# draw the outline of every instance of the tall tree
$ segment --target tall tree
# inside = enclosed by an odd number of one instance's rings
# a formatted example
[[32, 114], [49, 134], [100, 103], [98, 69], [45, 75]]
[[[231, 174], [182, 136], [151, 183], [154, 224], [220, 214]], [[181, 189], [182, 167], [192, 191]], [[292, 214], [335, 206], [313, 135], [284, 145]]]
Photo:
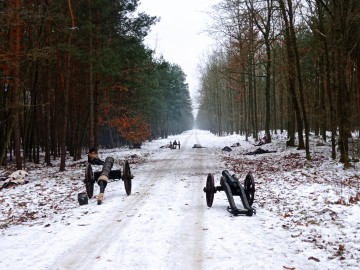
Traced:
[[14, 131], [14, 149], [16, 161], [16, 169], [22, 169], [21, 148], [21, 143], [20, 130], [19, 119], [21, 102], [20, 91], [20, 52], [21, 30], [21, 22], [20, 18], [21, 6], [21, 0], [11, 0], [9, 3], [9, 11], [10, 33], [10, 40], [9, 46], [10, 54], [10, 64], [11, 72], [12, 80], [11, 78], [10, 88], [12, 92], [12, 113], [11, 113], [13, 124], [12, 126]]
[[93, 49], [93, 11], [92, 0], [88, 0], [89, 20], [89, 148], [95, 148], [95, 124], [94, 103], [94, 70], [93, 65], [94, 59], [93, 54], [94, 56]]
[[[293, 14], [289, 15], [287, 7], [284, 0], [278, 0], [285, 28], [284, 30], [288, 64], [288, 85], [291, 97], [291, 100], [294, 108], [295, 114], [298, 133], [298, 140], [299, 142], [298, 149], [304, 149], [305, 147], [303, 137], [303, 120], [298, 100], [296, 92], [296, 57], [294, 47], [294, 41], [291, 28], [293, 27], [292, 19], [293, 21]], [[292, 142], [294, 142], [294, 138], [289, 138], [288, 145]]]
[[[259, 6], [255, 8], [254, 4], [258, 3], [256, 2], [247, 0], [246, 4], [259, 31], [261, 32], [263, 36], [266, 49], [266, 70], [265, 81], [266, 79], [265, 88], [265, 108], [266, 106], [265, 115], [265, 131], [266, 135], [271, 143], [270, 125], [271, 117], [270, 107], [271, 101], [270, 102], [271, 80], [272, 63], [271, 42], [271, 35], [273, 10], [273, 0], [265, 0], [265, 6]], [[276, 98], [274, 95], [274, 99]]]

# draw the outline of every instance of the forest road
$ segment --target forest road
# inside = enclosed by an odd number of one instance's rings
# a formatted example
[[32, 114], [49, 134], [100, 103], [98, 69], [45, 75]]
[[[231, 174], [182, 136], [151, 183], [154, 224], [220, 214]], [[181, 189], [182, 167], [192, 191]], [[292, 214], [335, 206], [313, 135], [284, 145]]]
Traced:
[[146, 163], [139, 165], [136, 171], [131, 172], [135, 175], [133, 182], [132, 194], [128, 196], [124, 195], [123, 186], [119, 190], [120, 195], [111, 190], [105, 194], [104, 204], [99, 206], [93, 205], [102, 216], [101, 221], [94, 224], [89, 217], [87, 225], [84, 229], [86, 233], [68, 246], [62, 253], [57, 255], [49, 269], [204, 269], [204, 236], [206, 229], [204, 218], [204, 213], [207, 207], [203, 190], [208, 172], [213, 172], [221, 164], [211, 148], [191, 148], [195, 144], [202, 144], [201, 137], [194, 131], [181, 138], [181, 149], [160, 149], [153, 154]]

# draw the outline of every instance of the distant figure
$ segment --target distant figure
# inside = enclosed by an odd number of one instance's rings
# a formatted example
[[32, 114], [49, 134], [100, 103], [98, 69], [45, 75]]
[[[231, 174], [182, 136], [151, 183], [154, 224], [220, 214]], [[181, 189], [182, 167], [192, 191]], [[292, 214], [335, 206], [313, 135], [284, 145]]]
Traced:
[[191, 148], [203, 148], [201, 144], [193, 144], [195, 145]]
[[91, 148], [88, 152], [88, 162], [93, 165], [102, 165], [103, 167], [103, 171], [106, 171], [105, 175], [101, 174], [97, 181], [98, 186], [100, 187], [100, 191], [98, 196], [97, 197], [97, 201], [98, 205], [101, 204], [104, 199], [104, 194], [106, 186], [107, 186], [108, 178], [109, 173], [113, 164], [113, 159], [111, 158], [106, 158], [111, 162], [107, 165], [109, 166], [104, 166], [105, 162], [98, 157], [98, 154], [96, 149], [95, 148]]
[[173, 145], [173, 149], [176, 149], [177, 145], [177, 141], [175, 140], [174, 139]]
[[18, 170], [6, 177], [0, 177], [0, 190], [2, 190], [4, 188], [8, 188], [15, 185], [25, 184], [29, 183], [29, 181], [24, 179], [26, 178], [25, 177], [29, 175], [26, 171], [22, 170]]
[[265, 134], [263, 138], [258, 142], [259, 143], [254, 146], [260, 146], [265, 144], [270, 143], [270, 141], [267, 135]]
[[95, 148], [91, 148], [90, 150], [89, 148], [88, 155], [88, 162], [92, 164], [93, 165], [104, 165], [105, 162], [101, 160], [98, 156], [97, 150]]
[[227, 146], [226, 146], [222, 149], [222, 151], [226, 151], [229, 152], [233, 150], [229, 147]]
[[264, 143], [265, 144], [270, 143], [270, 138], [267, 138], [269, 137], [265, 134], [262, 140]]
[[255, 155], [269, 153], [274, 153], [277, 151], [272, 151], [261, 149], [263, 148], [259, 148], [254, 151], [243, 154], [246, 155]]

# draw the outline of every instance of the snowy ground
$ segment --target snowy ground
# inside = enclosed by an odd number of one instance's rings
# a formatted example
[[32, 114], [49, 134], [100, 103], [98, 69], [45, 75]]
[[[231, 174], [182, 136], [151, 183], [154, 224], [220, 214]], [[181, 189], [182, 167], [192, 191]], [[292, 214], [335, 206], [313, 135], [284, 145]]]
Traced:
[[[254, 156], [242, 155], [247, 152], [255, 150], [254, 141], [246, 142], [243, 137], [236, 135], [217, 137], [205, 131], [194, 130], [163, 140], [157, 140], [143, 145], [142, 149], [122, 149], [100, 150], [100, 158], [111, 156], [117, 161], [113, 169], [120, 169], [124, 160], [129, 160], [134, 177], [131, 196], [127, 196], [122, 181], [110, 182], [106, 190], [104, 204], [98, 206], [94, 197], [88, 205], [78, 206], [77, 193], [85, 191], [83, 182], [86, 158], [77, 163], [69, 160], [67, 172], [58, 172], [58, 164], [50, 168], [39, 165], [28, 165], [30, 183], [0, 191], [0, 265], [2, 269], [204, 269], [334, 269], [357, 269], [360, 262], [360, 209], [359, 204], [360, 196], [359, 163], [356, 169], [343, 170], [341, 165], [329, 159], [330, 146], [311, 146], [313, 161], [307, 162], [302, 151], [285, 147], [286, 136], [274, 135], [273, 142], [261, 148], [278, 152]], [[221, 173], [224, 168], [236, 174], [242, 182], [248, 171], [253, 174], [256, 184], [256, 189], [254, 206], [258, 213], [253, 216], [233, 216], [226, 211], [228, 204], [224, 191], [216, 193], [213, 207], [207, 208], [203, 190], [208, 172], [215, 175], [215, 185], [219, 185]], [[181, 141], [181, 150], [159, 149], [173, 139]], [[242, 145], [231, 152], [220, 151], [224, 147], [238, 142]], [[1, 168], [0, 175], [10, 175], [10, 170]], [[191, 148], [197, 143], [205, 147], [200, 149]], [[242, 206], [239, 197], [235, 197], [237, 205]], [[102, 168], [94, 166], [94, 172]], [[96, 185], [95, 194], [99, 191]]]

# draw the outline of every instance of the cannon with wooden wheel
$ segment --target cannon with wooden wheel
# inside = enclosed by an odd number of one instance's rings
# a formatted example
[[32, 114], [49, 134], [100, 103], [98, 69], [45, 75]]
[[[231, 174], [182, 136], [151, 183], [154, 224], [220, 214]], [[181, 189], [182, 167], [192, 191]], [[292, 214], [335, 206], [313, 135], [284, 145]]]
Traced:
[[[111, 170], [112, 165], [111, 163], [110, 169], [107, 173], [107, 178], [108, 176], [109, 181], [116, 181], [123, 180], [125, 189], [127, 195], [131, 195], [132, 182], [132, 178], [135, 178], [134, 177], [131, 173], [130, 166], [128, 161], [125, 161], [123, 167], [123, 171], [119, 170]], [[84, 181], [86, 189], [87, 194], [90, 199], [93, 197], [94, 193], [94, 185], [95, 183], [99, 178], [104, 170], [103, 168], [103, 171], [97, 171], [93, 172], [91, 163], [88, 163], [85, 170], [85, 177]], [[104, 166], [105, 168], [106, 164], [107, 160], [106, 159]]]
[[[208, 207], [212, 206], [214, 198], [214, 194], [218, 191], [225, 191], [229, 204], [227, 210], [232, 214], [236, 216], [239, 215], [244, 215], [251, 216], [257, 212], [252, 206], [254, 201], [255, 189], [255, 182], [252, 175], [249, 172], [246, 176], [244, 182], [244, 186], [241, 185], [239, 180], [235, 175], [231, 175], [227, 170], [224, 170], [220, 179], [220, 186], [215, 186], [214, 181], [214, 175], [210, 173], [207, 175], [206, 185], [203, 190], [206, 195], [206, 202]], [[236, 205], [234, 200], [234, 196], [240, 196], [244, 209], [239, 209]]]

